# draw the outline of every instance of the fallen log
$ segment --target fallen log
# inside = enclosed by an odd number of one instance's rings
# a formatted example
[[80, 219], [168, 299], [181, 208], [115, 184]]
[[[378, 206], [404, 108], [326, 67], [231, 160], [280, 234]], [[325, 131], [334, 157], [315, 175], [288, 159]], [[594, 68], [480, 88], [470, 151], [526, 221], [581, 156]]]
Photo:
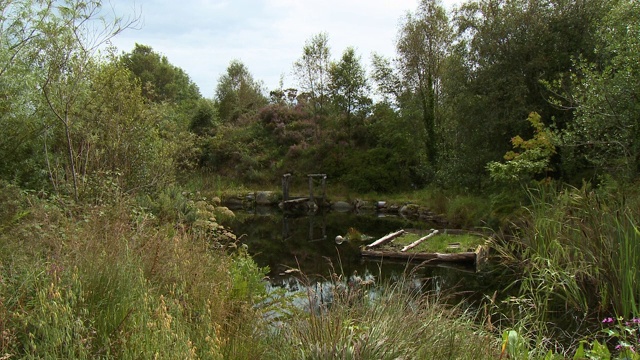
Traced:
[[439, 232], [438, 230], [434, 230], [432, 229], [430, 234], [427, 235], [402, 248], [400, 252], [405, 252], [417, 246], [424, 241], [438, 234]]
[[370, 249], [388, 242], [404, 234], [406, 232], [403, 230], [399, 230], [399, 231], [392, 233], [386, 235], [372, 243], [366, 246], [365, 248]]

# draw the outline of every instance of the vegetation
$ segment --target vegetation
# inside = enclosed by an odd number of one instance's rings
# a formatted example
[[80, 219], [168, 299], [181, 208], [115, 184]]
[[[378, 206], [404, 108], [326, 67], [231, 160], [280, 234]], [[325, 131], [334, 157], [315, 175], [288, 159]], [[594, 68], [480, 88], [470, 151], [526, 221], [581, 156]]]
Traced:
[[[486, 240], [482, 236], [471, 234], [463, 234], [457, 235], [442, 233], [444, 234], [438, 234], [418, 244], [418, 246], [406, 251], [411, 252], [427, 252], [454, 253], [471, 251], [475, 251], [477, 247], [484, 244]], [[393, 240], [393, 243], [382, 248], [384, 250], [393, 250], [398, 251], [430, 233], [423, 234], [407, 233]]]
[[447, 306], [436, 295], [410, 289], [409, 284], [401, 281], [383, 286], [379, 297], [372, 297], [370, 285], [363, 282], [353, 282], [336, 275], [332, 280], [332, 301], [331, 305], [319, 303], [316, 295], [309, 289], [307, 301], [310, 307], [318, 309], [295, 319], [286, 327], [281, 330], [288, 355], [306, 359], [319, 359], [334, 358], [357, 359], [438, 358], [463, 359], [471, 355], [478, 359], [494, 359], [499, 352], [499, 342], [495, 337], [472, 323], [472, 314], [466, 313], [464, 309]]
[[[338, 60], [332, 60], [328, 34], [319, 33], [307, 41], [292, 69], [298, 83], [269, 90], [237, 59], [219, 80], [213, 99], [204, 99], [187, 74], [149, 46], [138, 44], [128, 53], [117, 54], [108, 41], [139, 22], [135, 17], [111, 17], [97, 0], [13, 0], [0, 3], [0, 242], [0, 358], [291, 358], [455, 358], [562, 358], [634, 358], [638, 343], [640, 245], [638, 240], [640, 153], [639, 94], [640, 2], [632, 0], [468, 0], [448, 14], [438, 0], [424, 0], [399, 23], [396, 58], [374, 55], [369, 75], [355, 47], [347, 48]], [[275, 309], [290, 309], [292, 299], [267, 292], [262, 279], [265, 273], [221, 222], [235, 215], [218, 202], [226, 192], [279, 184], [282, 173], [304, 174], [324, 172], [346, 197], [370, 193], [429, 206], [460, 227], [489, 227], [497, 233], [493, 245], [504, 270], [516, 279], [506, 291], [487, 299], [476, 310], [447, 306], [433, 295], [410, 291], [402, 281], [372, 294], [365, 284], [335, 275], [331, 307], [323, 304], [292, 310], [270, 318]]]

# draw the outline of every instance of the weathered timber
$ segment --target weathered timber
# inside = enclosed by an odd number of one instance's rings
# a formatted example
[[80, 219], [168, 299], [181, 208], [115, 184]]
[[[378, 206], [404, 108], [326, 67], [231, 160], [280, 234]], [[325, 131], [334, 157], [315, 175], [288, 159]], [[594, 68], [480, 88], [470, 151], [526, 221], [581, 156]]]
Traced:
[[369, 257], [400, 259], [423, 261], [431, 260], [434, 261], [456, 262], [465, 263], [475, 263], [477, 256], [476, 252], [448, 253], [415, 253], [397, 252], [383, 251], [363, 250], [361, 252], [362, 256]]
[[306, 202], [310, 200], [309, 198], [303, 197], [304, 198], [300, 198], [288, 200], [283, 202], [284, 205], [295, 205], [300, 204]]
[[405, 234], [405, 230], [399, 230], [399, 231], [392, 233], [388, 234], [368, 245], [367, 244], [365, 248], [370, 249], [388, 242], [404, 234]]
[[478, 268], [482, 266], [487, 262], [489, 255], [489, 247], [490, 246], [487, 245], [483, 246], [479, 246], [476, 250], [475, 252], [476, 256], [476, 262], [475, 264]]
[[406, 246], [401, 249], [401, 252], [405, 252], [417, 246], [424, 241], [438, 234], [440, 232], [437, 230], [433, 230], [433, 228], [431, 233], [421, 238]]

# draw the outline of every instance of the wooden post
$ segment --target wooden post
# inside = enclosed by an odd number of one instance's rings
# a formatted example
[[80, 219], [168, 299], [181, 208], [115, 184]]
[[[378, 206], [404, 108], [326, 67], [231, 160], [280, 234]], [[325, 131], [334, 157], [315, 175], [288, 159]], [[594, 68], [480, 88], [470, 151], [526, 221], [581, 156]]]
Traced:
[[309, 185], [309, 189], [310, 197], [309, 195], [310, 202], [314, 202], [313, 187], [313, 177], [312, 175], [308, 175]]
[[283, 201], [285, 202], [289, 200], [289, 187], [291, 175], [292, 174], [288, 173], [283, 175], [282, 181]]
[[322, 178], [322, 198], [323, 202], [326, 202], [326, 180], [327, 176], [325, 175], [323, 175]]

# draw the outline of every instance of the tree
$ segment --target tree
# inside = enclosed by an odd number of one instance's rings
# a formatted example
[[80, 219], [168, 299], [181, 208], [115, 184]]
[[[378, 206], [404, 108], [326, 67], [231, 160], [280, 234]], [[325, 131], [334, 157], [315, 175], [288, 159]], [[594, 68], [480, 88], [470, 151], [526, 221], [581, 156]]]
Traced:
[[[72, 135], [77, 113], [82, 102], [86, 97], [90, 73], [95, 65], [95, 55], [99, 48], [110, 39], [132, 25], [135, 21], [125, 21], [121, 18], [107, 20], [101, 13], [101, 5], [99, 1], [75, 0], [67, 0], [60, 4], [48, 1], [45, 6], [54, 8], [40, 30], [42, 35], [38, 44], [37, 64], [45, 71], [40, 85], [46, 104], [55, 122], [62, 127], [66, 144], [67, 160], [66, 178], [71, 179], [72, 193], [76, 202], [79, 195], [77, 165], [81, 151], [74, 147]], [[56, 186], [52, 171], [50, 170], [52, 180]]]
[[345, 50], [341, 59], [338, 63], [332, 63], [330, 69], [330, 79], [329, 88], [333, 104], [338, 110], [341, 117], [343, 117], [346, 124], [348, 137], [352, 140], [354, 123], [355, 117], [363, 118], [367, 115], [368, 109], [373, 101], [368, 97], [369, 89], [365, 70], [360, 62], [360, 58], [356, 56], [355, 51], [351, 46]]
[[218, 103], [218, 110], [220, 118], [224, 122], [234, 122], [238, 120], [241, 115], [251, 112], [256, 112], [262, 107], [269, 103], [263, 93], [263, 86], [262, 82], [256, 81], [243, 63], [237, 60], [233, 60], [228, 67], [226, 74], [221, 76], [216, 87], [215, 98]]
[[568, 125], [563, 133], [563, 150], [568, 162], [575, 164], [574, 171], [582, 171], [590, 167], [592, 175], [600, 175], [603, 169], [616, 177], [628, 180], [640, 175], [640, 108], [637, 103], [640, 96], [640, 65], [638, 61], [640, 50], [640, 5], [637, 1], [627, 0], [620, 0], [604, 18], [597, 32], [595, 47], [598, 57], [594, 60], [582, 57], [576, 61], [576, 70], [571, 75], [572, 86], [568, 89], [561, 87], [563, 82], [556, 82], [556, 90], [563, 95], [563, 102], [558, 104], [570, 109], [575, 109], [575, 119]]
[[23, 186], [40, 187], [48, 181], [40, 166], [43, 159], [41, 151], [42, 145], [39, 139], [45, 128], [38, 117], [34, 116], [35, 104], [38, 100], [38, 93], [33, 90], [37, 88], [39, 78], [42, 74], [42, 69], [34, 65], [34, 57], [39, 51], [38, 44], [41, 40], [43, 28], [52, 15], [52, 3], [32, 0], [15, 0], [0, 2], [0, 24], [0, 105], [0, 159], [0, 177], [17, 183]]
[[329, 80], [330, 54], [330, 49], [328, 45], [328, 35], [325, 33], [321, 33], [314, 36], [304, 44], [302, 57], [295, 62], [293, 71], [298, 80], [301, 91], [307, 94], [313, 112], [317, 114], [323, 114], [325, 110], [325, 106], [327, 99]]
[[437, 124], [441, 74], [441, 68], [452, 39], [452, 31], [446, 13], [439, 0], [422, 0], [416, 13], [414, 14], [409, 13], [401, 27], [397, 48], [398, 54], [397, 65], [402, 78], [404, 95], [403, 104], [405, 108], [416, 104], [424, 127], [425, 136], [424, 137], [426, 153], [429, 162], [433, 167], [437, 158], [437, 149], [439, 141], [436, 137], [436, 128]]
[[[448, 128], [453, 129], [446, 138], [447, 158], [441, 163], [450, 168], [443, 172], [448, 174], [447, 182], [463, 180], [465, 186], [481, 187], [479, 174], [484, 173], [487, 162], [499, 160], [508, 149], [509, 139], [513, 134], [532, 135], [532, 129], [519, 119], [525, 118], [530, 112], [536, 112], [546, 119], [553, 119], [556, 127], [561, 129], [571, 122], [573, 112], [560, 109], [549, 101], [552, 95], [542, 83], [555, 80], [562, 74], [568, 74], [575, 70], [572, 58], [584, 57], [588, 59], [594, 59], [594, 37], [598, 22], [605, 13], [608, 1], [588, 0], [575, 1], [559, 0], [478, 0], [464, 3], [457, 13], [455, 26], [458, 30], [457, 41], [446, 62], [442, 93], [446, 108]], [[562, 157], [558, 156], [552, 160], [556, 162]]]
[[78, 168], [87, 187], [84, 191], [91, 192], [96, 201], [102, 197], [101, 192], [115, 191], [130, 192], [166, 186], [173, 181], [176, 166], [177, 146], [173, 139], [163, 134], [163, 123], [155, 111], [150, 111], [151, 106], [146, 103], [139, 83], [131, 74], [115, 57], [111, 56], [108, 62], [98, 63], [92, 75], [87, 97], [89, 100], [77, 114], [77, 118], [84, 126], [76, 131], [76, 138], [82, 146], [83, 156]]
[[125, 67], [129, 69], [141, 82], [144, 96], [151, 101], [157, 103], [166, 102], [177, 104], [184, 102], [192, 102], [201, 98], [200, 92], [197, 86], [182, 69], [171, 64], [167, 58], [157, 53], [149, 46], [138, 44], [136, 43], [134, 49], [129, 53], [122, 54], [121, 60]]
[[487, 168], [493, 180], [508, 182], [527, 182], [539, 175], [546, 174], [553, 170], [550, 167], [550, 159], [556, 152], [556, 148], [557, 140], [555, 134], [542, 123], [540, 115], [534, 112], [529, 115], [528, 120], [534, 130], [534, 135], [532, 139], [524, 140], [518, 135], [510, 139], [514, 149], [507, 152], [504, 157], [506, 163], [494, 162], [487, 163]]
[[215, 103], [209, 99], [201, 99], [196, 104], [194, 115], [191, 118], [189, 130], [198, 135], [203, 136], [211, 133], [214, 127], [219, 124], [219, 119]]

